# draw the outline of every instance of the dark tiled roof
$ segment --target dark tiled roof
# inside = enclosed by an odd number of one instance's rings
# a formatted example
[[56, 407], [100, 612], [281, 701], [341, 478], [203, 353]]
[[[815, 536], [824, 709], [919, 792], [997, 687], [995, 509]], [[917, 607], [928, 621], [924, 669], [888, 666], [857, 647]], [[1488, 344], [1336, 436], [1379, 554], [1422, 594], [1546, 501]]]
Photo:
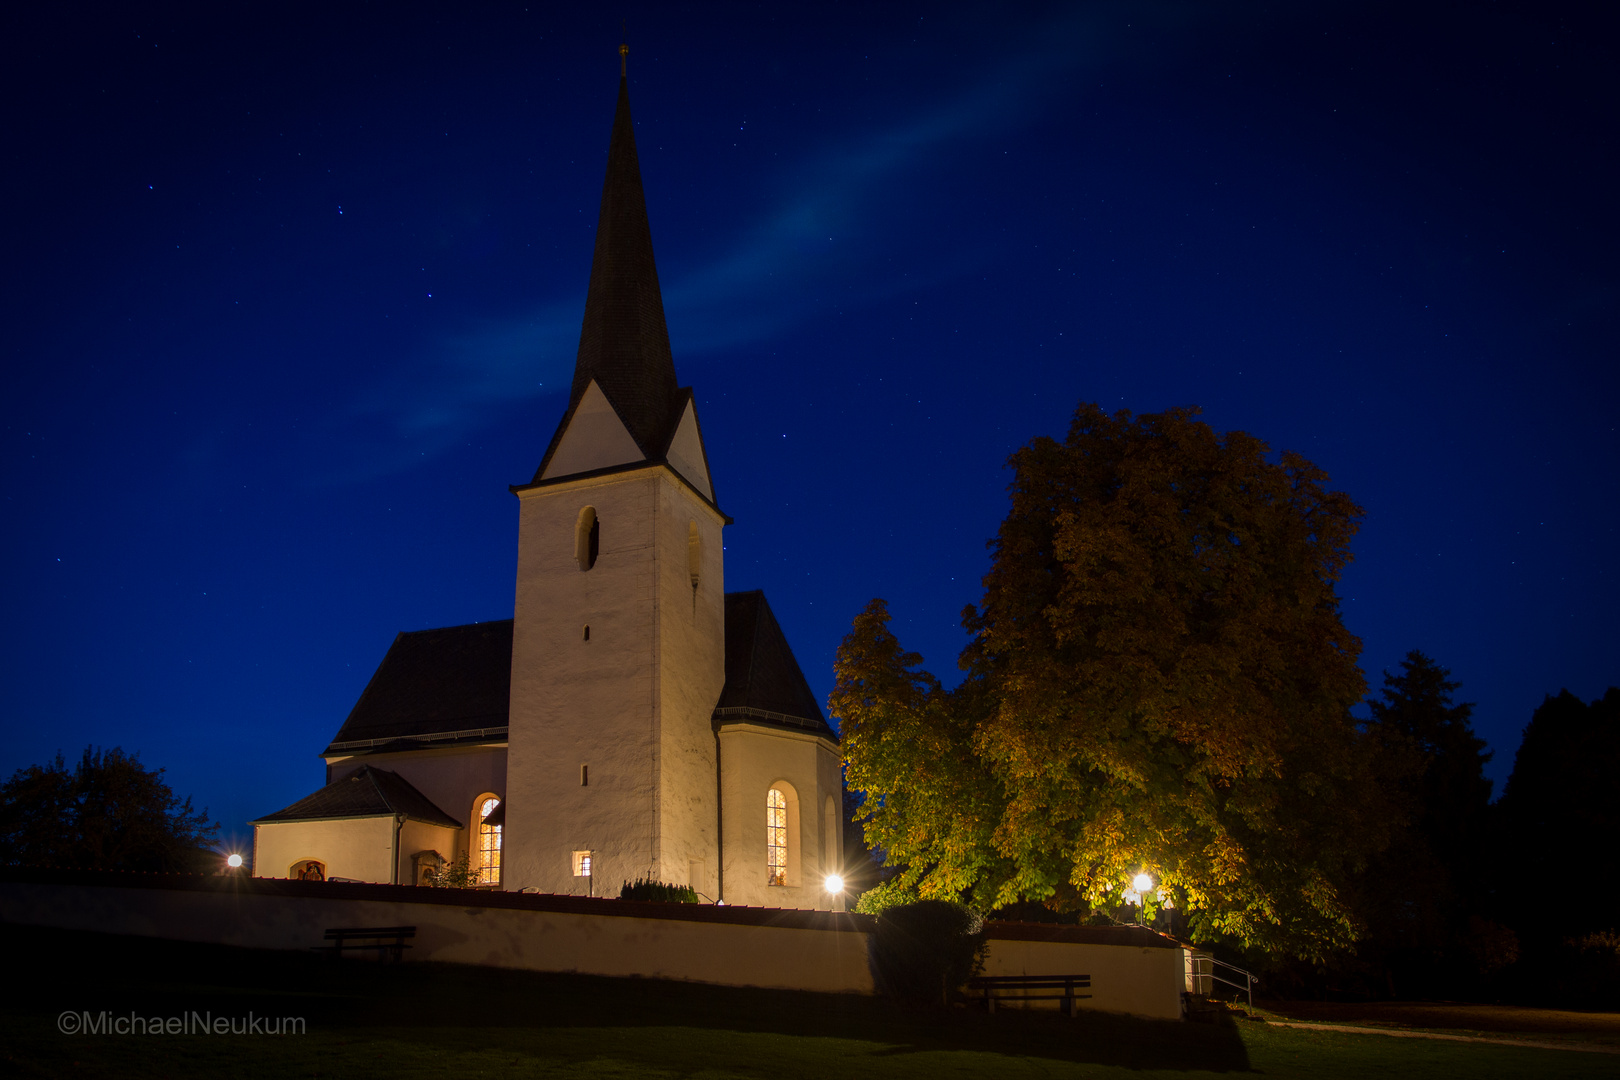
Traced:
[[513, 625], [511, 619], [477, 624], [398, 634], [377, 670], [333, 741], [334, 745], [372, 740], [390, 740], [505, 727], [508, 721]]
[[787, 726], [812, 730], [816, 733], [836, 740], [762, 592], [756, 591], [729, 593], [725, 596], [726, 680], [715, 714], [723, 722], [734, 719], [773, 722]]
[[[621, 80], [609, 151], [580, 341], [567, 416], [571, 416], [590, 381], [595, 379], [648, 460], [661, 460], [678, 421], [681, 402], [661, 299], [629, 106], [627, 80]], [[534, 479], [538, 483], [566, 425], [565, 415]]]
[[259, 819], [255, 823], [264, 823], [378, 816], [400, 814], [417, 821], [460, 829], [462, 824], [441, 810], [407, 781], [395, 773], [371, 766], [362, 768], [279, 811]]
[[[502, 621], [399, 634], [326, 753], [359, 754], [437, 748], [504, 740], [508, 720], [513, 623]], [[728, 593], [725, 598], [725, 683], [714, 715], [723, 722], [743, 720], [777, 724], [835, 738], [762, 592]]]

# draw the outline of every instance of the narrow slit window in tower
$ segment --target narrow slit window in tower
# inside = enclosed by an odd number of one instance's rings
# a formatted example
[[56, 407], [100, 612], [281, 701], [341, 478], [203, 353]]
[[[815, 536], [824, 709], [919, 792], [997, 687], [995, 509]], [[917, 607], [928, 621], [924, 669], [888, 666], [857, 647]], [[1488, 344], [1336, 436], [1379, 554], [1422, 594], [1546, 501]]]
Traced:
[[579, 513], [576, 528], [576, 557], [581, 571], [587, 571], [593, 568], [598, 558], [600, 547], [600, 524], [595, 508], [587, 505]]
[[687, 549], [690, 583], [695, 590], [700, 582], [701, 560], [701, 540], [696, 522], [692, 520], [689, 524]]

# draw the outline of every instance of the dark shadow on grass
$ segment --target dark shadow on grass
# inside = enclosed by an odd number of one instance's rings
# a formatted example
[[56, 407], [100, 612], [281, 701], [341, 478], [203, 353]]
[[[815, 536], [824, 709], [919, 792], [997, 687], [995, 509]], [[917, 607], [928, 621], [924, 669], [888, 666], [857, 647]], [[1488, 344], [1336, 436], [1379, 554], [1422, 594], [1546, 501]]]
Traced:
[[969, 1051], [1143, 1069], [1246, 1071], [1250, 1065], [1242, 1040], [1230, 1021], [1208, 1024], [1145, 1020], [1095, 1013], [1068, 1019], [1054, 1013], [1007, 1010], [993, 1015], [967, 1008], [921, 1011], [869, 997], [721, 987], [671, 981], [541, 973], [438, 963], [383, 964], [358, 960], [335, 961], [312, 953], [277, 952], [0, 925], [0, 938], [14, 971], [28, 971], [29, 997], [9, 1004], [9, 1012], [53, 1016], [63, 1009], [170, 1016], [199, 1011], [222, 1015], [303, 1016], [312, 1032], [389, 1031], [390, 1037], [446, 1048], [466, 1044], [466, 1030], [532, 1032], [545, 1029], [676, 1028], [859, 1040], [879, 1045], [873, 1052], [886, 1057], [929, 1051]]

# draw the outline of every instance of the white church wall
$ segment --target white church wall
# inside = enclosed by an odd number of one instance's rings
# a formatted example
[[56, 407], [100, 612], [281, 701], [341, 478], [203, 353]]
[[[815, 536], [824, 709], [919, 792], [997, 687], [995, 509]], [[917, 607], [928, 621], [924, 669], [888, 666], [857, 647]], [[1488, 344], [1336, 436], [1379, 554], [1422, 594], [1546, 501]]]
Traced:
[[458, 844], [443, 852], [448, 860], [470, 850], [468, 837], [475, 834], [474, 799], [485, 792], [504, 796], [508, 754], [505, 744], [457, 748], [429, 749], [341, 758], [337, 756], [329, 757], [328, 782], [339, 780], [366, 764], [396, 773], [407, 781], [449, 816], [467, 827], [458, 834]]
[[393, 882], [401, 884], [417, 884], [414, 876], [415, 868], [414, 856], [423, 851], [433, 851], [447, 862], [453, 860], [463, 844], [461, 838], [468, 832], [413, 820], [406, 820], [401, 827], [398, 848], [398, 870]]
[[[510, 710], [505, 854], [508, 890], [532, 886], [548, 893], [584, 895], [591, 884], [573, 875], [571, 852], [595, 851], [594, 881], [598, 890], [651, 872], [656, 792], [654, 565], [658, 476], [651, 469], [521, 491]], [[576, 556], [576, 523], [586, 506], [594, 506], [601, 537], [596, 565], [582, 571]]]
[[[816, 762], [817, 776], [818, 821], [809, 825], [818, 835], [818, 849], [821, 859], [817, 879], [818, 883], [823, 883], [826, 875], [835, 874], [842, 878], [849, 877], [844, 860], [842, 821], [842, 790], [841, 751], [836, 750], [825, 741], [818, 741]], [[845, 896], [828, 897], [832, 910], [845, 910]]]
[[391, 883], [394, 851], [394, 816], [255, 824], [254, 875], [267, 878], [286, 878], [294, 865], [309, 860], [322, 862], [327, 878], [340, 877], [367, 882]]
[[[667, 472], [658, 478], [657, 545], [658, 695], [656, 705], [658, 729], [658, 843], [654, 876], [669, 883], [687, 883], [707, 897], [716, 896], [718, 817], [714, 735], [711, 719], [726, 680], [722, 517]], [[694, 588], [689, 560], [695, 527], [698, 580]]]
[[[824, 855], [822, 816], [829, 783], [836, 784], [836, 756], [824, 741], [813, 734], [772, 726], [737, 723], [722, 727], [720, 737], [724, 809], [724, 897], [728, 904], [831, 910], [841, 903], [824, 890], [824, 876], [837, 859], [836, 848]], [[766, 844], [767, 797], [772, 785], [781, 781], [791, 786], [789, 809], [790, 847], [787, 885], [772, 885], [767, 882]]]

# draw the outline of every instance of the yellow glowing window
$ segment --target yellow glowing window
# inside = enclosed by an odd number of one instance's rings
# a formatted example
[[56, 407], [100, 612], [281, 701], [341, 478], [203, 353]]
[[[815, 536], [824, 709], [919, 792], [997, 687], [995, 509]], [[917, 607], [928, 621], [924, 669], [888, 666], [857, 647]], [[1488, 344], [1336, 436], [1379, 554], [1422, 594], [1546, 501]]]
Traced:
[[788, 862], [787, 809], [785, 797], [780, 790], [773, 788], [768, 792], [767, 805], [767, 884], [775, 886], [785, 885]]
[[502, 801], [496, 796], [488, 796], [480, 801], [477, 846], [477, 882], [482, 885], [496, 885], [500, 882], [502, 825], [486, 825], [483, 821]]

